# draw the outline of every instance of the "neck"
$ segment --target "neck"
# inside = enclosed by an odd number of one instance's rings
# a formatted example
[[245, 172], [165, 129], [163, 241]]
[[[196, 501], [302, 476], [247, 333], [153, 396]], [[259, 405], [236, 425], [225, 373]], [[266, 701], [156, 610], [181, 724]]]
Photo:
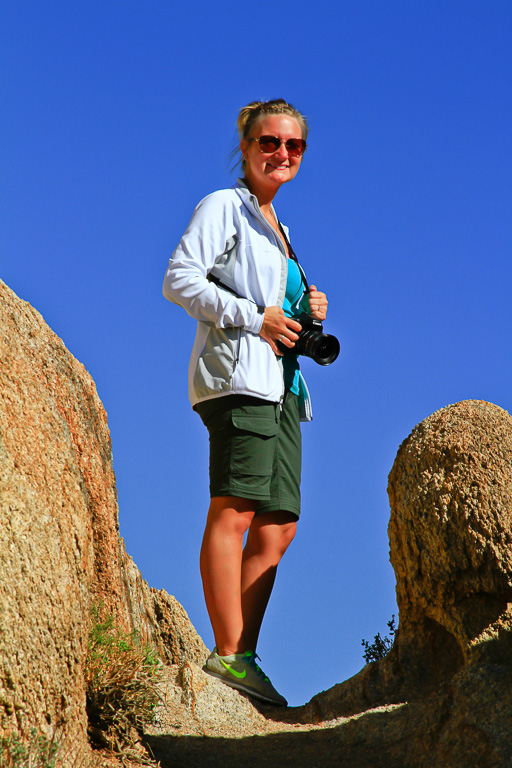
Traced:
[[255, 195], [258, 201], [260, 209], [264, 215], [271, 215], [271, 205], [279, 187], [275, 187], [255, 188], [245, 176], [244, 181], [251, 193]]

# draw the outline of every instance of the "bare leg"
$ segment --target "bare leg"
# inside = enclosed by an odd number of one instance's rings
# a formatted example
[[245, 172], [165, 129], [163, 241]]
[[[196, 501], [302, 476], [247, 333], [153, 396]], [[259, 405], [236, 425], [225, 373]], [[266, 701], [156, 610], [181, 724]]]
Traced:
[[205, 599], [215, 638], [218, 653], [224, 656], [245, 651], [243, 636], [243, 622], [241, 588], [241, 579], [243, 538], [254, 517], [255, 501], [233, 497], [213, 497], [211, 501], [201, 551], [200, 563]]
[[278, 564], [296, 534], [297, 517], [291, 513], [281, 511], [254, 516], [250, 526], [246, 544], [243, 552], [241, 582], [244, 650], [255, 651], [262, 622], [274, 583]]

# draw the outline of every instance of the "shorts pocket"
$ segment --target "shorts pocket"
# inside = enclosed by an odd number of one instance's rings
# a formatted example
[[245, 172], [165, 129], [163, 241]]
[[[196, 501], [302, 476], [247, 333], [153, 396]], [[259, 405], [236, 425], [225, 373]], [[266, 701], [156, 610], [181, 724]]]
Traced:
[[243, 414], [232, 412], [232, 423], [233, 431], [231, 457], [231, 470], [233, 478], [241, 479], [251, 477], [271, 476], [279, 426], [276, 422], [274, 414], [269, 415]]
[[278, 424], [273, 416], [264, 416], [240, 414], [232, 413], [232, 420], [233, 426], [240, 430], [264, 437], [271, 437], [276, 435], [278, 430]]

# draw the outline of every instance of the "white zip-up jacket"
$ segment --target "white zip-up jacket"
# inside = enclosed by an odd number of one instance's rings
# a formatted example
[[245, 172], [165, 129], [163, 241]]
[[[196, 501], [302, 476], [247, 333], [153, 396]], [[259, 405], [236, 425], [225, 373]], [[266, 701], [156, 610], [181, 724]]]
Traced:
[[[189, 397], [193, 406], [201, 401], [230, 394], [245, 394], [273, 402], [282, 402], [284, 388], [282, 364], [268, 343], [258, 335], [263, 322], [264, 308], [268, 306], [282, 307], [286, 288], [288, 261], [283, 243], [261, 212], [257, 199], [240, 178], [232, 188], [214, 192], [203, 199], [196, 208], [186, 231], [171, 258], [164, 278], [163, 293], [167, 299], [181, 306], [199, 322], [189, 367]], [[301, 379], [301, 419], [307, 421], [312, 417], [306, 385]], [[238, 297], [207, 279], [210, 274], [238, 294]]]

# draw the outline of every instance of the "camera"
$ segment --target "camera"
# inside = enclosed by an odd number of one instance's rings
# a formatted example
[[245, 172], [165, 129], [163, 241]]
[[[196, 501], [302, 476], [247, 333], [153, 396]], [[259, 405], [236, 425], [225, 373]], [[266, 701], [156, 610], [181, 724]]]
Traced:
[[[299, 315], [294, 315], [293, 319], [302, 325], [299, 333], [299, 337], [292, 350], [298, 354], [312, 358], [318, 364], [324, 366], [332, 364], [338, 357], [340, 350], [340, 345], [338, 340], [335, 336], [323, 333], [323, 326], [321, 321], [315, 318], [306, 312], [303, 312]], [[289, 348], [277, 341], [277, 345], [281, 351], [288, 352]]]

